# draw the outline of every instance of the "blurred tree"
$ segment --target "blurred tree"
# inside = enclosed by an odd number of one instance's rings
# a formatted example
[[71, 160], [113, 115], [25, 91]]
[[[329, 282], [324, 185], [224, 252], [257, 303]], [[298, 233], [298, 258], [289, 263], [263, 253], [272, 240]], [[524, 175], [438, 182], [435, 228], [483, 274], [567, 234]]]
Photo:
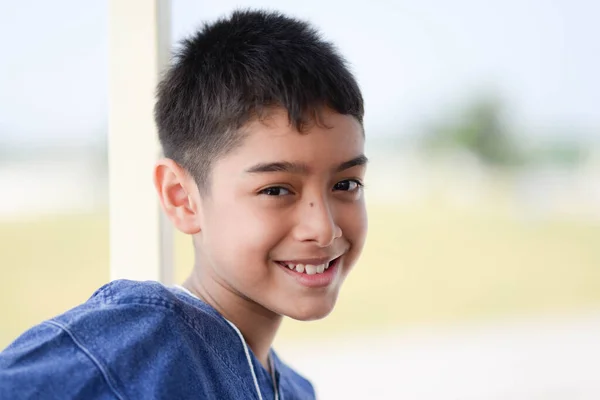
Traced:
[[575, 138], [565, 137], [558, 140], [554, 139], [554, 141], [547, 140], [543, 145], [529, 151], [528, 156], [528, 160], [530, 164], [543, 165], [551, 165], [566, 168], [576, 167], [582, 164], [590, 156], [591, 146], [578, 142]]
[[446, 119], [443, 123], [439, 123], [427, 132], [423, 141], [427, 150], [435, 152], [465, 150], [473, 154], [485, 164], [500, 166], [514, 165], [519, 162], [519, 154], [518, 147], [508, 128], [504, 117], [502, 104], [496, 97], [487, 95], [478, 98], [470, 104], [453, 119]]

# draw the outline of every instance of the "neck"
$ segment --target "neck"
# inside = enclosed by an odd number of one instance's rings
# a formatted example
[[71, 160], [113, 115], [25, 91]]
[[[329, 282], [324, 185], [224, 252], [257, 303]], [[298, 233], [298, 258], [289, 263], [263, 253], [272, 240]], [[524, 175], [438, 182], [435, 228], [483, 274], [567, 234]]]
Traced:
[[195, 295], [214, 308], [225, 318], [234, 324], [241, 332], [247, 344], [264, 367], [269, 371], [269, 351], [282, 320], [282, 316], [266, 309], [232, 289], [222, 284], [212, 276], [207, 276], [208, 272], [196, 266], [188, 279], [184, 282], [183, 286]]

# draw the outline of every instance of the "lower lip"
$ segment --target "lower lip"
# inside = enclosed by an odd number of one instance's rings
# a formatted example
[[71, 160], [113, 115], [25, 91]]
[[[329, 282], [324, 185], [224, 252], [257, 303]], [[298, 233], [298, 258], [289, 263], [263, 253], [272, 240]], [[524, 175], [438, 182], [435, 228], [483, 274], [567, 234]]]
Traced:
[[307, 287], [312, 288], [321, 288], [329, 286], [333, 281], [336, 275], [336, 274], [340, 260], [340, 257], [334, 261], [330, 267], [320, 274], [318, 273], [311, 275], [304, 273], [300, 273], [287, 267], [277, 263], [282, 269], [294, 278], [301, 284]]

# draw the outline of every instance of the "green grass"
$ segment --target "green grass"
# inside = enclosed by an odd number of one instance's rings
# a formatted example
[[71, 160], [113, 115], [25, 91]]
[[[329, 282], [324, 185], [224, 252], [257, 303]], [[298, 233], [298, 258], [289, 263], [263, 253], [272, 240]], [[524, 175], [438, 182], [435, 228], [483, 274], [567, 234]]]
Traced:
[[[574, 222], [520, 222], [500, 212], [460, 212], [431, 204], [420, 208], [382, 207], [370, 209], [370, 230], [367, 245], [360, 262], [348, 278], [335, 311], [325, 320], [308, 323], [286, 321], [281, 332], [283, 339], [309, 335], [333, 334], [340, 331], [364, 330], [426, 322], [441, 323], [467, 319], [524, 313], [541, 313], [600, 307], [600, 226]], [[107, 213], [92, 215], [66, 216], [41, 219], [37, 221], [0, 223], [0, 267], [0, 347], [4, 347], [22, 331], [43, 319], [53, 316], [87, 299], [95, 289], [108, 280], [108, 226]], [[176, 278], [183, 279], [191, 267], [192, 254], [189, 238], [176, 235]]]

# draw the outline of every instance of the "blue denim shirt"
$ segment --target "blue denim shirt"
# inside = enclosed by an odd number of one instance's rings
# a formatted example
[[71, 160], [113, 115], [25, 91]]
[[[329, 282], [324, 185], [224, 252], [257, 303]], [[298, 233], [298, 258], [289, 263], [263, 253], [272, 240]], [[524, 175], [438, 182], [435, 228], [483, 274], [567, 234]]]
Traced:
[[[176, 288], [168, 288], [156, 282], [140, 282], [121, 280], [110, 283], [100, 288], [86, 303], [30, 329], [0, 353], [0, 399], [259, 399], [272, 400], [275, 395], [271, 376], [243, 341], [235, 328], [214, 309], [205, 303]], [[272, 350], [271, 357], [274, 366], [279, 398], [284, 400], [316, 398], [310, 383], [284, 364]]]

